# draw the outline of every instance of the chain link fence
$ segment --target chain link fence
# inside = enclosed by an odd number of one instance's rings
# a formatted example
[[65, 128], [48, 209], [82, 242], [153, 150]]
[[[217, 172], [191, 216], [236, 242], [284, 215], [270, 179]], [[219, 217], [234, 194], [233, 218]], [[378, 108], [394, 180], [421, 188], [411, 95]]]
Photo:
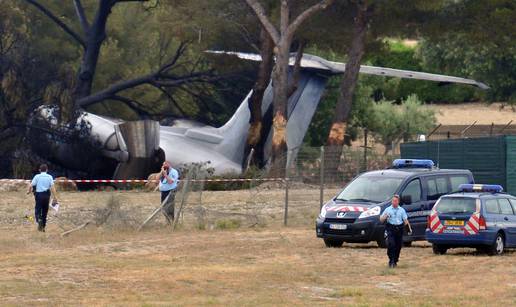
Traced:
[[[379, 154], [367, 149], [362, 149], [327, 147], [303, 147], [296, 150], [297, 154], [283, 172], [277, 172], [270, 169], [261, 171], [253, 169], [247, 171], [244, 178], [239, 176], [243, 181], [230, 181], [236, 178], [230, 175], [216, 179], [226, 181], [206, 182], [200, 183], [189, 194], [188, 198], [179, 214], [179, 223], [186, 227], [196, 227], [200, 229], [220, 229], [245, 226], [252, 227], [267, 225], [284, 225], [297, 226], [313, 224], [323, 203], [335, 195], [353, 178], [364, 171], [388, 168], [397, 156]], [[282, 178], [270, 178], [269, 174], [283, 173]]]
[[[296, 150], [295, 157], [283, 171], [283, 176], [271, 178], [270, 174], [278, 173], [270, 169], [262, 170], [251, 168], [242, 175], [229, 174], [217, 177], [210, 176], [210, 171], [202, 164], [193, 164], [182, 169], [180, 181], [175, 200], [175, 222], [170, 226], [174, 229], [226, 229], [246, 227], [281, 226], [312, 226], [319, 213], [321, 205], [335, 195], [353, 178], [364, 171], [388, 168], [396, 156], [379, 154], [367, 148], [303, 147]], [[132, 229], [139, 229], [148, 218], [145, 228], [163, 227], [169, 224], [162, 214], [156, 214], [150, 219], [151, 214], [159, 212], [159, 193], [141, 185], [120, 185], [113, 189], [103, 188], [103, 192], [67, 192], [64, 196], [62, 210], [56, 217], [51, 216], [49, 220], [55, 220], [63, 230], [68, 229], [91, 220], [93, 225], [102, 226], [111, 225]], [[13, 211], [17, 220], [31, 214], [30, 209], [26, 212]], [[27, 199], [27, 208], [30, 208], [31, 199]], [[122, 222], [116, 221], [117, 218], [126, 219]]]

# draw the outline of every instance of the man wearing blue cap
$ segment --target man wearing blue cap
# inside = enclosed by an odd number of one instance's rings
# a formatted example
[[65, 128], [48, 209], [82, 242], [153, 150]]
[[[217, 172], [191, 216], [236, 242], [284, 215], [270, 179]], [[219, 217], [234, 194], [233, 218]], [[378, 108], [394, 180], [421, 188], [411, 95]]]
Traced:
[[38, 225], [38, 231], [44, 232], [45, 230], [48, 211], [51, 193], [52, 193], [54, 199], [57, 203], [57, 194], [55, 189], [53, 177], [47, 173], [49, 167], [45, 164], [42, 164], [39, 169], [40, 173], [33, 178], [29, 187], [28, 194], [34, 191], [35, 199], [35, 218]]

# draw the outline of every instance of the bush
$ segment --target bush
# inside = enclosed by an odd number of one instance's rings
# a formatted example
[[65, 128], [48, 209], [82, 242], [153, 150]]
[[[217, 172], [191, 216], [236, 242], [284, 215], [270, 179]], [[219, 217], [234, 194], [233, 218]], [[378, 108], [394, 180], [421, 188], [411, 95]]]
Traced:
[[233, 219], [229, 220], [218, 220], [216, 223], [216, 228], [221, 230], [236, 229], [241, 227], [241, 222], [240, 220], [236, 220]]
[[[204, 189], [212, 191], [222, 191], [235, 190], [248, 189], [257, 184], [249, 180], [244, 181], [218, 181], [206, 182]], [[219, 179], [223, 180], [228, 179], [234, 179], [238, 178], [247, 179], [257, 179], [263, 177], [264, 171], [258, 168], [253, 166], [243, 174], [229, 173], [217, 176], [213, 176], [206, 179]]]
[[383, 100], [375, 104], [373, 108], [374, 119], [368, 128], [379, 141], [386, 146], [386, 152], [392, 143], [396, 143], [403, 139], [406, 141], [413, 138], [419, 134], [424, 134], [435, 125], [436, 121], [435, 114], [433, 110], [424, 107], [422, 103], [415, 95], [411, 95], [405, 100], [399, 106], [390, 101]]

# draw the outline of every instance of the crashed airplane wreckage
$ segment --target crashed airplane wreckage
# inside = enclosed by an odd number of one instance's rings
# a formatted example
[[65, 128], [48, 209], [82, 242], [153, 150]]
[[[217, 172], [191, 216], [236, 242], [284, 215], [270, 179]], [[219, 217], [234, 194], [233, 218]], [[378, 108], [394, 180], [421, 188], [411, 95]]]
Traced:
[[[249, 126], [250, 113], [247, 101], [251, 95], [251, 91], [242, 102], [230, 120], [224, 126], [217, 128], [186, 120], [177, 120], [173, 126], [162, 126], [156, 121], [149, 120], [133, 121], [125, 121], [84, 112], [79, 117], [77, 127], [86, 125], [88, 128], [86, 137], [96, 144], [94, 151], [86, 152], [80, 146], [58, 141], [50, 137], [51, 146], [42, 151], [40, 146], [39, 154], [69, 171], [68, 177], [74, 177], [74, 173], [105, 179], [123, 179], [144, 178], [150, 173], [158, 169], [161, 162], [166, 159], [176, 166], [206, 162], [215, 169], [215, 174], [232, 173], [241, 173], [244, 169], [246, 140]], [[333, 75], [344, 73], [345, 63], [331, 62], [316, 56], [305, 54], [301, 62], [301, 73], [297, 89], [288, 101], [287, 143], [289, 150], [289, 160], [295, 157], [309, 126], [325, 88], [328, 78]], [[365, 74], [471, 85], [483, 89], [490, 88], [484, 84], [470, 79], [426, 73], [362, 65], [360, 71]], [[272, 88], [270, 84], [263, 97], [262, 110], [265, 118], [272, 115]], [[260, 55], [241, 53], [210, 51], [210, 53], [233, 55], [246, 60], [261, 61]], [[53, 108], [46, 106], [39, 109], [39, 113], [52, 124], [57, 122]], [[264, 148], [263, 156], [265, 161], [270, 159], [272, 131], [269, 131]], [[85, 155], [90, 155], [87, 160], [77, 158]], [[291, 57], [291, 66], [295, 58]]]

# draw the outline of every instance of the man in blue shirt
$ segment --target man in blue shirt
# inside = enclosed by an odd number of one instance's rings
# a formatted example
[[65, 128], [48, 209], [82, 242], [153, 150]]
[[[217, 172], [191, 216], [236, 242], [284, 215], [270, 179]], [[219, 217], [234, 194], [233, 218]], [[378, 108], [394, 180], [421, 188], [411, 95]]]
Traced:
[[39, 169], [41, 174], [38, 174], [33, 178], [29, 187], [28, 194], [34, 191], [35, 197], [35, 218], [38, 225], [38, 230], [44, 233], [45, 229], [51, 193], [52, 192], [54, 199], [57, 203], [57, 194], [54, 185], [54, 181], [52, 176], [47, 173], [49, 167], [45, 164], [42, 164]]
[[163, 210], [165, 216], [170, 224], [174, 221], [175, 195], [178, 182], [179, 173], [176, 169], [172, 168], [169, 162], [165, 161], [162, 166], [161, 170], [160, 175], [159, 189], [161, 193], [161, 203]]
[[379, 221], [383, 222], [388, 221], [385, 227], [387, 234], [388, 246], [387, 250], [387, 254], [389, 258], [389, 267], [393, 268], [397, 266], [402, 245], [403, 235], [403, 231], [404, 225], [407, 225], [409, 229], [409, 235], [412, 231], [410, 224], [408, 220], [407, 214], [403, 207], [399, 207], [400, 199], [399, 195], [394, 195], [391, 202], [391, 206], [387, 207], [381, 216]]

